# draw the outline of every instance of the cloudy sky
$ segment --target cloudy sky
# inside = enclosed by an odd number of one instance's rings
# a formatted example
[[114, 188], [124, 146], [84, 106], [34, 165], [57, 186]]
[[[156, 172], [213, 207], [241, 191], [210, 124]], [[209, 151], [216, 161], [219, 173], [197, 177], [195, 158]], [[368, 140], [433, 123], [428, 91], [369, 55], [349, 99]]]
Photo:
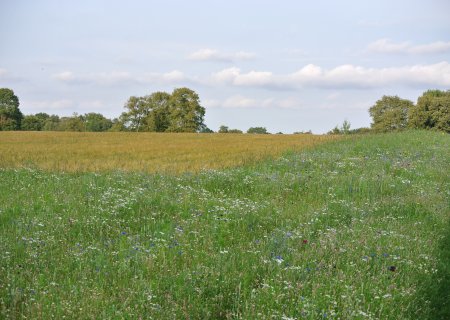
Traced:
[[160, 90], [171, 92], [174, 88], [186, 86], [197, 92], [206, 111], [206, 124], [215, 131], [221, 124], [244, 130], [252, 126], [263, 126], [272, 132], [290, 132], [311, 130], [315, 133], [323, 133], [347, 119], [354, 128], [371, 125], [367, 109], [384, 95], [395, 95], [415, 101], [422, 92], [431, 88], [450, 89], [450, 0], [390, 0], [362, 1], [354, 0], [332, 1], [204, 0], [126, 1], [0, 0], [0, 87], [12, 88], [20, 100], [22, 113], [46, 112], [50, 114], [69, 115], [73, 113], [99, 112], [110, 118], [119, 116], [127, 99], [133, 95], [145, 95]]

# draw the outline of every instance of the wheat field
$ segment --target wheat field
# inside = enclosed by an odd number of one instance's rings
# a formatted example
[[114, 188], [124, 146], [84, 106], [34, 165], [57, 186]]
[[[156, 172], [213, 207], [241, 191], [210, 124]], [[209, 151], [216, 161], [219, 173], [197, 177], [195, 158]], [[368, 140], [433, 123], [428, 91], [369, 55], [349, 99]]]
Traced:
[[65, 132], [0, 132], [0, 168], [35, 168], [51, 171], [74, 172], [100, 172], [117, 170], [126, 171], [176, 173], [189, 172], [238, 166], [256, 162], [266, 158], [279, 156], [289, 150], [297, 151], [324, 142], [336, 139], [336, 136], [313, 135], [261, 135], [239, 134], [151, 133], [87, 133]]

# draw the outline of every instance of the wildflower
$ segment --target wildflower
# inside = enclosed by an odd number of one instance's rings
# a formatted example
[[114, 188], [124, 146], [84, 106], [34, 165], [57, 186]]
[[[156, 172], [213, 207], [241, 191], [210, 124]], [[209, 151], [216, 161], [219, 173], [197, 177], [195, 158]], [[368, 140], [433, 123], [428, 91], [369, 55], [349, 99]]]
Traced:
[[124, 230], [123, 232], [122, 230], [121, 235], [126, 235], [127, 234]]
[[303, 239], [302, 242], [304, 244], [308, 244], [308, 240], [307, 239]]
[[279, 264], [280, 264], [285, 260], [282, 258], [283, 257], [279, 255], [275, 257], [275, 261]]

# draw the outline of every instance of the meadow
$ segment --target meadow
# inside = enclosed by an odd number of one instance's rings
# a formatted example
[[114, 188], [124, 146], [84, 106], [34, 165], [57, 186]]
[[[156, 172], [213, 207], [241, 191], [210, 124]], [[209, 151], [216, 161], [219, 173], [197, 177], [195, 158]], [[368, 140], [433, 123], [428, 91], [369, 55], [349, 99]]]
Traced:
[[182, 133], [128, 133], [124, 132], [92, 133], [62, 132], [0, 132], [0, 167], [9, 168], [31, 167], [51, 171], [78, 172], [130, 171], [168, 173], [197, 172], [206, 169], [219, 169], [253, 163], [269, 157], [277, 157], [287, 150], [298, 150], [312, 146], [322, 142], [338, 139], [336, 136], [303, 135], [210, 134]]
[[[147, 169], [131, 166], [128, 171], [114, 170], [88, 172], [91, 168], [85, 163], [78, 172], [53, 161], [54, 168], [38, 165], [34, 160], [14, 168], [21, 158], [10, 162], [2, 155], [0, 174], [0, 318], [11, 319], [376, 319], [449, 319], [450, 312], [450, 136], [425, 130], [396, 133], [358, 136], [326, 142], [293, 151], [280, 151], [278, 156], [257, 161], [237, 161], [238, 166], [225, 169], [200, 169], [178, 174], [146, 173]], [[18, 155], [14, 142], [6, 146], [2, 136], [2, 150]], [[33, 147], [31, 139], [22, 145], [24, 149]], [[224, 135], [222, 139], [235, 139]]]

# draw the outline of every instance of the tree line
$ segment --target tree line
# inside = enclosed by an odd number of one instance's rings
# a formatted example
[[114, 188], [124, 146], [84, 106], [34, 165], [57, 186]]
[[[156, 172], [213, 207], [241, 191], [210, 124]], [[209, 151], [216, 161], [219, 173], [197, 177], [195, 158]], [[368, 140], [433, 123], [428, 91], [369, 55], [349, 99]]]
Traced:
[[406, 128], [419, 129], [431, 129], [438, 130], [450, 133], [450, 90], [445, 91], [437, 90], [428, 90], [419, 97], [416, 104], [409, 100], [400, 98], [397, 96], [384, 96], [373, 105], [369, 110], [369, 112], [373, 120], [371, 127], [374, 131], [381, 132], [406, 129]]
[[[201, 106], [198, 94], [194, 91], [186, 87], [174, 89], [172, 93], [162, 92], [157, 92], [144, 96], [131, 96], [124, 105], [125, 110], [118, 118], [109, 119], [98, 113], [74, 114], [68, 117], [62, 117], [45, 113], [39, 113], [28, 115], [23, 115], [19, 107], [19, 100], [12, 90], [7, 88], [0, 88], [0, 131], [13, 130], [38, 131], [85, 131], [94, 132], [117, 131], [152, 132], [191, 132], [210, 133], [215, 132], [204, 125], [205, 108]], [[384, 96], [368, 109], [372, 119], [371, 128], [364, 128], [350, 129], [350, 124], [346, 119], [341, 126], [337, 126], [328, 132], [328, 134], [349, 134], [373, 132], [383, 132], [407, 129], [427, 129], [438, 130], [450, 133], [450, 90], [428, 90], [421, 95], [415, 104], [411, 101], [397, 96]], [[246, 132], [250, 134], [270, 134], [265, 127], [251, 127]], [[221, 125], [217, 133], [244, 133], [240, 130]], [[308, 131], [295, 133], [312, 133]]]
[[450, 134], [450, 90], [445, 91], [439, 90], [427, 90], [420, 96], [415, 104], [412, 101], [395, 96], [384, 96], [380, 99], [369, 109], [369, 113], [372, 119], [371, 128], [366, 128], [350, 129], [350, 123], [345, 120], [341, 127], [336, 126], [335, 128], [328, 132], [328, 134], [343, 134], [396, 131], [407, 129], [427, 129], [443, 131]]
[[11, 130], [44, 131], [89, 131], [93, 132], [114, 131], [157, 132], [200, 132], [206, 129], [204, 122], [205, 108], [200, 105], [198, 94], [187, 88], [177, 88], [171, 94], [164, 92], [156, 92], [149, 95], [140, 97], [134, 96], [130, 97], [124, 106], [125, 110], [119, 117], [111, 120], [98, 113], [88, 113], [81, 115], [75, 113], [68, 117], [61, 117], [44, 113], [33, 114], [24, 116], [20, 110], [18, 98], [11, 89], [3, 88], [0, 91], [0, 131]]

